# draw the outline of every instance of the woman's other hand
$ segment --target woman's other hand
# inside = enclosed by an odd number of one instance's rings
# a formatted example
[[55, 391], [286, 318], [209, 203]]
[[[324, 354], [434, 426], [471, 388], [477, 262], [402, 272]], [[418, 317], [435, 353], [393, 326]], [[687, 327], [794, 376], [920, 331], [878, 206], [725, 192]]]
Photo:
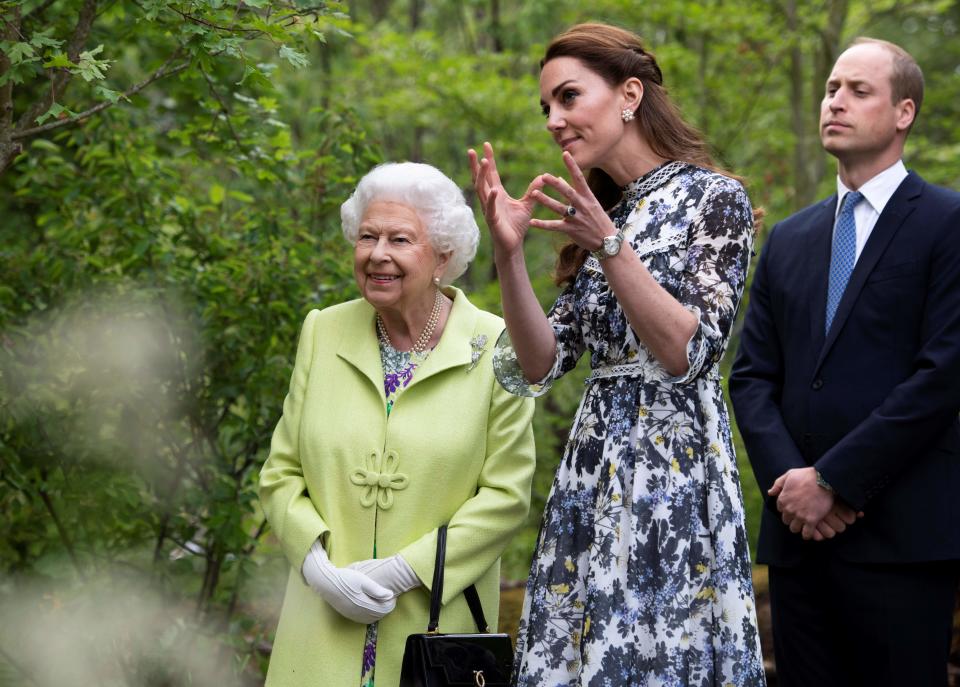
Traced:
[[338, 568], [332, 565], [319, 539], [311, 547], [303, 563], [302, 573], [309, 586], [340, 614], [356, 623], [369, 624], [375, 622], [393, 610], [396, 602], [395, 594], [363, 573], [349, 568]]
[[539, 175], [531, 183], [522, 197], [518, 199], [509, 196], [505, 190], [498, 173], [491, 144], [486, 141], [483, 146], [484, 156], [481, 160], [474, 149], [467, 150], [474, 186], [487, 224], [490, 230], [495, 250], [501, 257], [507, 257], [522, 249], [523, 241], [530, 223], [535, 203], [533, 193], [544, 186], [542, 179]]
[[382, 559], [372, 559], [356, 562], [349, 565], [347, 569], [356, 570], [364, 574], [396, 595], [409, 591], [422, 585], [422, 583], [408, 563], [398, 554]]
[[570, 152], [563, 152], [562, 159], [570, 173], [572, 183], [550, 174], [541, 175], [542, 184], [554, 188], [561, 195], [562, 201], [554, 199], [539, 189], [533, 190], [531, 194], [535, 201], [562, 217], [558, 220], [530, 219], [530, 226], [550, 231], [562, 232], [579, 246], [590, 251], [596, 251], [602, 246], [604, 238], [615, 234], [616, 228], [590, 188], [586, 179]]

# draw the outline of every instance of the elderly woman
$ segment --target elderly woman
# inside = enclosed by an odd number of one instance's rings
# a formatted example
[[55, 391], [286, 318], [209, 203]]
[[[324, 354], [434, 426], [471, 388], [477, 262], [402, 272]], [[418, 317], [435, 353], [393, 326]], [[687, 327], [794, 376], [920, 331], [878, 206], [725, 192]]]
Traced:
[[496, 622], [499, 588], [499, 558], [508, 540], [527, 516], [534, 461], [531, 400], [510, 395], [498, 385], [490, 365], [492, 345], [504, 327], [501, 319], [474, 307], [450, 282], [463, 273], [475, 253], [480, 232], [458, 186], [436, 169], [420, 163], [383, 164], [366, 175], [341, 209], [344, 236], [354, 245], [354, 273], [362, 298], [308, 314], [302, 330], [290, 387], [259, 483], [263, 507], [292, 567], [267, 677], [267, 685], [286, 686], [397, 685], [406, 636], [426, 630], [438, 526], [448, 522], [442, 625], [444, 632], [475, 631], [462, 590], [475, 583], [488, 618]]
[[[476, 187], [491, 231], [509, 337], [499, 344], [493, 361], [501, 384], [519, 395], [538, 396], [589, 352], [591, 372], [545, 511], [518, 635], [516, 669], [519, 686], [676, 685], [757, 687], [764, 684], [742, 499], [718, 364], [726, 346], [745, 282], [754, 232], [752, 207], [740, 182], [716, 167], [700, 134], [685, 122], [667, 94], [659, 64], [634, 33], [603, 24], [583, 24], [572, 28], [549, 43], [540, 71], [540, 106], [569, 173], [569, 180], [547, 174], [538, 176], [521, 199], [510, 198], [502, 187], [489, 144], [482, 159], [470, 152]], [[523, 252], [523, 237], [529, 226], [562, 233], [570, 240], [559, 257], [558, 280], [566, 287], [546, 316], [531, 289]], [[531, 218], [537, 203], [556, 215], [550, 219]]]

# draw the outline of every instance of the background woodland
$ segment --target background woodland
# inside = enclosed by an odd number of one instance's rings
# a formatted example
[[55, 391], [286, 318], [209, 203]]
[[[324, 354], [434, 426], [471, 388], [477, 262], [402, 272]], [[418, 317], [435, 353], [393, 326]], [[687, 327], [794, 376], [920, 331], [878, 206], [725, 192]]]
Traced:
[[[549, 38], [579, 20], [608, 21], [636, 30], [659, 59], [671, 94], [711, 142], [722, 165], [745, 178], [753, 203], [766, 209], [766, 227], [833, 189], [834, 165], [820, 150], [816, 124], [824, 81], [835, 58], [852, 37], [865, 34], [898, 42], [915, 55], [927, 76], [927, 96], [907, 148], [906, 164], [933, 182], [960, 189], [960, 2], [873, 0], [663, 0], [652, 4], [623, 0], [461, 0], [245, 0], [0, 0], [0, 618], [0, 685], [261, 685], [288, 568], [256, 502], [255, 483], [286, 393], [299, 327], [308, 310], [355, 297], [350, 249], [339, 232], [339, 207], [360, 176], [381, 160], [422, 160], [441, 168], [472, 196], [465, 150], [489, 139], [495, 146], [506, 188], [519, 193], [536, 173], [564, 171], [539, 109], [538, 61]], [[582, 388], [580, 369], [537, 403], [538, 466], [531, 520], [505, 553], [505, 581], [525, 579], [542, 506]], [[482, 308], [499, 311], [498, 288], [485, 235], [477, 259], [459, 283]], [[555, 239], [537, 233], [528, 239], [528, 263], [542, 303], [552, 302]], [[752, 540], [756, 535], [760, 498], [742, 447], [739, 456]]]

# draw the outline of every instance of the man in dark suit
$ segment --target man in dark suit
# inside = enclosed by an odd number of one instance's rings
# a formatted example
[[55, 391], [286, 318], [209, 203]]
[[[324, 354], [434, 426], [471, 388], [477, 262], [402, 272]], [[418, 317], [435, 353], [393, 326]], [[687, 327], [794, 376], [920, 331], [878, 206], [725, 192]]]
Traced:
[[776, 224], [764, 246], [755, 273], [743, 334], [729, 385], [735, 412], [758, 483], [766, 494], [757, 559], [768, 564], [778, 685], [806, 687], [899, 685], [943, 687], [946, 683], [954, 601], [960, 568], [960, 194], [928, 184], [901, 162], [905, 141], [921, 105], [924, 78], [914, 59], [897, 45], [860, 38], [836, 60], [821, 106], [820, 134], [824, 148], [838, 160], [837, 194]]

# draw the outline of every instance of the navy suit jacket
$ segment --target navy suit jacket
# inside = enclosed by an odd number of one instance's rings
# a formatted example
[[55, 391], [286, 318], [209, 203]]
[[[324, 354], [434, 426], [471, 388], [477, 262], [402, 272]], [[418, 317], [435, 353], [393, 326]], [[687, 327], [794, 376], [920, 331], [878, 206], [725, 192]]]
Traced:
[[863, 562], [911, 562], [960, 559], [960, 220], [960, 194], [928, 184], [911, 171], [890, 199], [859, 256], [829, 332], [824, 333], [825, 307], [836, 196], [809, 207], [775, 225], [764, 246], [754, 276], [742, 337], [730, 380], [730, 391], [736, 416], [756, 478], [764, 495], [776, 478], [791, 468], [815, 465], [843, 500], [866, 516], [828, 542], [805, 542], [782, 523], [773, 498], [765, 497], [757, 561], [784, 566], [796, 564], [815, 547], [823, 547], [847, 560]]

